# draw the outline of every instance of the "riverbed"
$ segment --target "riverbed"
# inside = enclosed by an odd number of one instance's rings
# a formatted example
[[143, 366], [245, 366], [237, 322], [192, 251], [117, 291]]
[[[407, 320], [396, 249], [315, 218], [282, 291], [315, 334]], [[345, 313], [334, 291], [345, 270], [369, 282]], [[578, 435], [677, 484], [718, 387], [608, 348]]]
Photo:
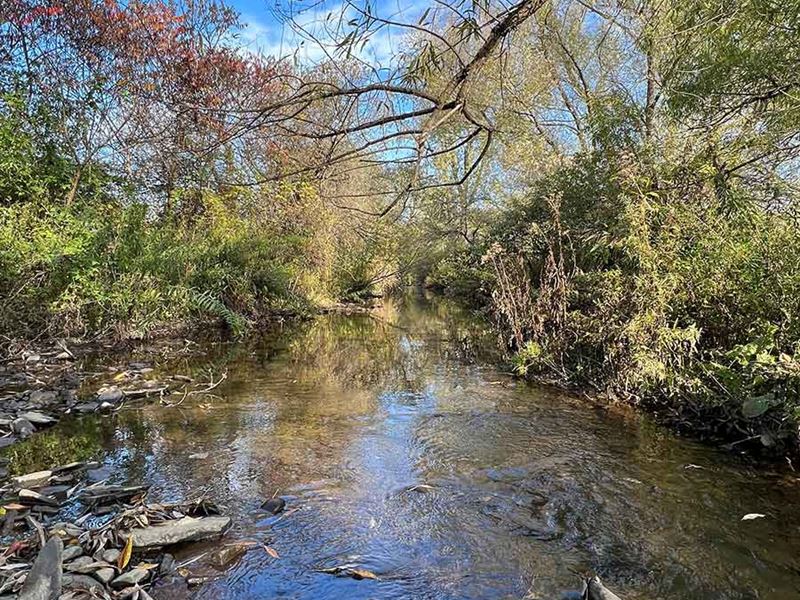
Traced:
[[[245, 342], [207, 341], [200, 354], [155, 365], [157, 370], [199, 378], [228, 375], [214, 391], [169, 408], [155, 403], [133, 403], [111, 416], [67, 417], [53, 428], [3, 451], [13, 471], [26, 472], [74, 460], [97, 459], [107, 467], [113, 482], [149, 483], [151, 501], [177, 501], [202, 494], [222, 505], [236, 523], [224, 539], [257, 541], [238, 562], [218, 572], [191, 593], [197, 599], [331, 598], [558, 599], [564, 591], [580, 587], [581, 574], [595, 572], [622, 600], [669, 599], [800, 599], [800, 482], [788, 468], [767, 466], [684, 439], [630, 412], [601, 409], [572, 394], [517, 381], [505, 371], [491, 326], [449, 301], [412, 296], [391, 301], [369, 314], [328, 314]], [[370, 571], [377, 580], [335, 577], [320, 570], [345, 565]], [[276, 517], [259, 510], [262, 501], [275, 495], [286, 499], [287, 509]], [[209, 550], [209, 546], [187, 548], [185, 558]]]

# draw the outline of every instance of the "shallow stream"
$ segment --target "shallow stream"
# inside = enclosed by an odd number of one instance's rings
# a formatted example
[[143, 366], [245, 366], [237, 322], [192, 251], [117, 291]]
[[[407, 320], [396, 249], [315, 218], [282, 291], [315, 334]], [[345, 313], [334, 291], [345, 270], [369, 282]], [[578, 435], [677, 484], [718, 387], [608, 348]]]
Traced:
[[[744, 459], [679, 438], [641, 417], [595, 408], [575, 396], [518, 382], [503, 372], [490, 327], [448, 302], [412, 298], [388, 303], [371, 315], [327, 315], [250, 343], [210, 343], [203, 354], [160, 367], [201, 379], [227, 372], [227, 380], [210, 396], [191, 397], [174, 409], [152, 404], [131, 404], [112, 417], [66, 418], [52, 429], [3, 451], [19, 473], [80, 459], [97, 458], [109, 467], [113, 482], [149, 483], [151, 500], [178, 500], [204, 493], [224, 506], [236, 523], [225, 540], [252, 539], [277, 551], [278, 559], [255, 545], [236, 563], [194, 591], [193, 598], [238, 600], [275, 598], [558, 599], [563, 591], [580, 586], [580, 573], [594, 570], [621, 599], [800, 599], [800, 484], [791, 472], [748, 464]], [[378, 581], [335, 577], [317, 570], [347, 564], [376, 573]], [[287, 499], [287, 511], [275, 518], [257, 510], [262, 502], [275, 494]], [[742, 522], [747, 513], [761, 513], [766, 517]], [[202, 546], [187, 549], [187, 556], [204, 551]]]

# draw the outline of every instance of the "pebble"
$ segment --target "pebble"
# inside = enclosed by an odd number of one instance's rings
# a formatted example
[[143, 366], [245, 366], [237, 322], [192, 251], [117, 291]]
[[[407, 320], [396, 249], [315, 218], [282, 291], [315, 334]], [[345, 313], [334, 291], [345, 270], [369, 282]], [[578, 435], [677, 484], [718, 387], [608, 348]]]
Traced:
[[79, 556], [79, 557], [70, 562], [66, 563], [64, 566], [65, 570], [76, 572], [81, 572], [87, 567], [95, 562], [92, 557], [86, 556]]
[[83, 554], [83, 548], [79, 545], [69, 545], [64, 548], [62, 556], [62, 560], [65, 562], [71, 561], [77, 558]]
[[108, 567], [104, 567], [106, 568], [101, 568], [94, 573], [94, 577], [105, 584], [107, 584], [114, 578], [115, 572], [114, 568]]
[[97, 580], [90, 576], [82, 574], [74, 574], [70, 573], [64, 575], [62, 579], [62, 586], [67, 589], [89, 590], [102, 588], [102, 584]]

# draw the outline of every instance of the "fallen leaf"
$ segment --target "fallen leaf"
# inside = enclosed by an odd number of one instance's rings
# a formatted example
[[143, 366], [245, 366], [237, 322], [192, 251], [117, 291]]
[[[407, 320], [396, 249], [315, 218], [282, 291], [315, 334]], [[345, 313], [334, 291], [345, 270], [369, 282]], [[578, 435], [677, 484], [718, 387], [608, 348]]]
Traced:
[[22, 550], [28, 547], [26, 542], [17, 540], [12, 543], [5, 552], [5, 555], [8, 556], [13, 555]]
[[132, 552], [133, 546], [133, 537], [134, 536], [130, 535], [127, 540], [125, 546], [123, 550], [120, 554], [118, 558], [117, 565], [120, 570], [123, 570], [128, 564], [130, 560]]
[[754, 520], [760, 518], [764, 518], [767, 516], [766, 515], [758, 513], [751, 513], [744, 515], [741, 520], [743, 521]]
[[277, 551], [270, 547], [265, 545], [264, 547], [266, 552], [273, 558], [277, 559], [280, 558], [280, 557]]

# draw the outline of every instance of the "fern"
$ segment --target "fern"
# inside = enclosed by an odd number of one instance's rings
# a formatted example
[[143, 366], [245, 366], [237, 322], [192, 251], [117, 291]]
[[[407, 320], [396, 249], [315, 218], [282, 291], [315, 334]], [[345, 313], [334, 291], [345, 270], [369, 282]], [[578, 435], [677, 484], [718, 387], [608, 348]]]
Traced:
[[238, 336], [244, 333], [250, 325], [249, 321], [242, 315], [232, 310], [214, 294], [208, 290], [200, 292], [193, 290], [191, 301], [194, 307], [201, 312], [212, 315], [221, 319], [230, 327], [234, 334]]

